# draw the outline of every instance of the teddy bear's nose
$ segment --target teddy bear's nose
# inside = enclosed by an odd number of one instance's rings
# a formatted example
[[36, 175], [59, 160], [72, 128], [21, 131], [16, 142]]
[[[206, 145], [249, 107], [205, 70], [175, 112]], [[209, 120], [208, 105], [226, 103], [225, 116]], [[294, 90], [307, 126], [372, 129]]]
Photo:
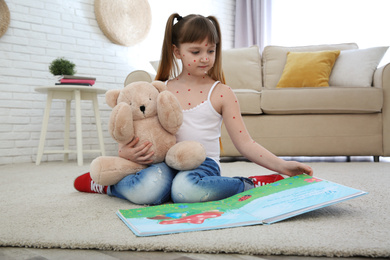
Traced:
[[145, 106], [143, 105], [141, 106], [140, 107], [141, 112], [143, 112], [144, 114], [145, 110]]

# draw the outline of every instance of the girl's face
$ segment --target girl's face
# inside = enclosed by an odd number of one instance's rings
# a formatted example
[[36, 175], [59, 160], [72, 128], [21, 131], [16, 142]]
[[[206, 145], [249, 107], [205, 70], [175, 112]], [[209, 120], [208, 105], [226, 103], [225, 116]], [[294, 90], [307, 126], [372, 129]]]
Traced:
[[182, 43], [178, 49], [174, 44], [174, 54], [177, 59], [181, 59], [183, 66], [182, 72], [189, 76], [204, 76], [213, 66], [215, 61], [215, 57], [216, 45], [208, 42], [207, 39], [202, 42], [192, 43]]

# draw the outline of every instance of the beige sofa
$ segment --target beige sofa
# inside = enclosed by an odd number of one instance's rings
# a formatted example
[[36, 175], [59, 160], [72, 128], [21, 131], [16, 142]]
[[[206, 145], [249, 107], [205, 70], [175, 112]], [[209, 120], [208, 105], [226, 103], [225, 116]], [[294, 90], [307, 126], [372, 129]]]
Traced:
[[[247, 48], [223, 50], [223, 67], [228, 85], [233, 88], [239, 100], [242, 114], [248, 130], [254, 140], [279, 156], [374, 156], [375, 161], [379, 161], [379, 156], [390, 156], [390, 63], [377, 69], [376, 67], [387, 48], [358, 49], [357, 45], [353, 43], [341, 44], [290, 47], [272, 46], [266, 46], [261, 55], [257, 46]], [[277, 88], [278, 83], [283, 74], [287, 59], [288, 52], [315, 52], [329, 50], [337, 50], [341, 51], [334, 64], [329, 79], [330, 87], [301, 87]], [[224, 127], [222, 133], [223, 152], [220, 156], [241, 156], [230, 140]], [[151, 81], [154, 76], [144, 71], [133, 71], [127, 78], [125, 84], [140, 80]]]

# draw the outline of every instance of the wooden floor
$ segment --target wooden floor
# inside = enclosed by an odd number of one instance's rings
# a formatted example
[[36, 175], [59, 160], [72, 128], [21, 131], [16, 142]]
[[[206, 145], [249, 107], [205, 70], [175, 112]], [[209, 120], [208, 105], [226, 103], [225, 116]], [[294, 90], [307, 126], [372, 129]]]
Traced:
[[[152, 260], [156, 259], [161, 260], [229, 260], [298, 260], [328, 259], [324, 257], [308, 257], [286, 256], [258, 256], [231, 254], [201, 254], [170, 252], [145, 252], [123, 251], [84, 250], [68, 249], [39, 249], [29, 248], [7, 247], [0, 247], [0, 260], [43, 260], [47, 259], [51, 260], [62, 259], [79, 260], [91, 259], [98, 260], [102, 259], [107, 260]], [[352, 161], [373, 162], [373, 157], [352, 157], [348, 158], [344, 157], [296, 157], [294, 158], [283, 158], [287, 160], [292, 159], [304, 162], [339, 162]], [[362, 260], [367, 258], [354, 257], [352, 258], [337, 258], [337, 260]], [[385, 158], [381, 157], [380, 162], [390, 162], [390, 158]], [[385, 259], [383, 258], [375, 258], [378, 259]]]
[[[320, 258], [314, 257], [281, 256], [255, 256], [231, 254], [203, 254], [181, 253], [171, 252], [173, 253], [159, 252], [144, 252], [122, 251], [109, 251], [89, 250], [55, 249], [42, 249], [22, 248], [0, 247], [0, 260], [43, 260], [47, 259], [52, 260], [60, 260], [64, 259], [75, 260], [84, 260], [88, 259], [101, 260], [179, 260], [263, 260], [317, 260]], [[367, 258], [357, 258], [337, 258], [337, 260], [367, 260]], [[320, 259], [329, 259], [321, 257]]]

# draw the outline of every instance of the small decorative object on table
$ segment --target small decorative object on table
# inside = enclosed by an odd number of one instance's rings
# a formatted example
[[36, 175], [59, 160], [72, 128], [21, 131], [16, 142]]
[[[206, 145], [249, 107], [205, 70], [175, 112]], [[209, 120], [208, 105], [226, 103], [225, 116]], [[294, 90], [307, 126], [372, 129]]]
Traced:
[[95, 84], [96, 78], [92, 77], [78, 76], [74, 76], [76, 72], [75, 68], [76, 66], [74, 63], [64, 58], [58, 58], [54, 60], [53, 60], [49, 67], [50, 72], [55, 76], [58, 76], [58, 80], [59, 82], [55, 84], [58, 85], [74, 85], [91, 86]]
[[50, 72], [55, 76], [64, 75], [74, 75], [76, 72], [75, 68], [76, 66], [75, 64], [68, 60], [62, 57], [63, 58], [58, 58], [52, 61], [49, 67]]

